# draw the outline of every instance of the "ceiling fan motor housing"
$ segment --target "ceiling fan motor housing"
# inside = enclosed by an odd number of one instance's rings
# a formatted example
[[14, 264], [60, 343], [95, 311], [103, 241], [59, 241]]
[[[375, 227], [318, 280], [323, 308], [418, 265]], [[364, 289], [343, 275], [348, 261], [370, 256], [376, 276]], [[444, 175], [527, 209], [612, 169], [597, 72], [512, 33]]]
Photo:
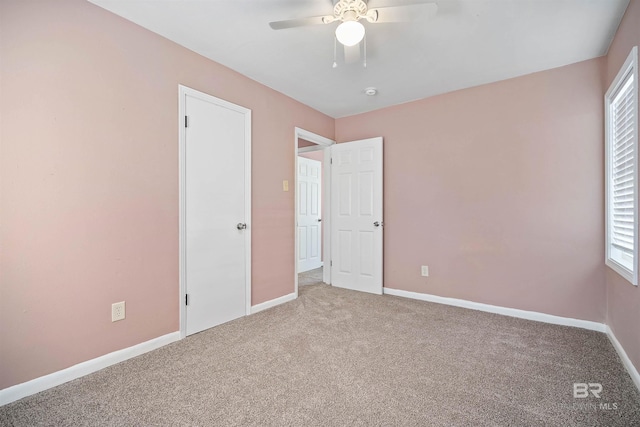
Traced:
[[368, 7], [364, 0], [339, 0], [334, 7], [334, 16], [339, 19], [345, 21], [358, 20], [362, 17], [365, 17], [367, 13]]

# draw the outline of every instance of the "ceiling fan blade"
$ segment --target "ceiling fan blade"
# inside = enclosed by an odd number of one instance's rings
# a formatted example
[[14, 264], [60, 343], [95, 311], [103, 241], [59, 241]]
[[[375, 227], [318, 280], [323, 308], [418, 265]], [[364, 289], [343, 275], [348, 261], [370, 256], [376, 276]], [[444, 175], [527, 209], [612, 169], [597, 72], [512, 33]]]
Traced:
[[399, 6], [371, 9], [369, 12], [370, 16], [376, 16], [372, 19], [368, 19], [369, 22], [380, 23], [407, 22], [420, 21], [424, 21], [429, 19], [436, 15], [438, 8], [437, 4], [433, 3], [423, 3], [421, 4], [414, 4]]
[[269, 24], [272, 29], [277, 30], [299, 27], [306, 26], [324, 24], [332, 22], [336, 19], [332, 16], [317, 16], [315, 17], [310, 17], [279, 21], [271, 22]]

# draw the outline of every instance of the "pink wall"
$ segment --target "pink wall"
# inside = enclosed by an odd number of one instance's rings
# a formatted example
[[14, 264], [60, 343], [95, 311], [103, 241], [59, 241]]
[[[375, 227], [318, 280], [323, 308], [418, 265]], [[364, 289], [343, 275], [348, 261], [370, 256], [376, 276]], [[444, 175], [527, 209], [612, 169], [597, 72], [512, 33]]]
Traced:
[[300, 152], [298, 156], [322, 162], [324, 157], [324, 152], [320, 150], [321, 151], [316, 151], [301, 153]]
[[[178, 330], [178, 83], [244, 106], [253, 110], [253, 159], [270, 159], [253, 162], [253, 285], [252, 300], [254, 305], [294, 291], [294, 192], [282, 192], [282, 179], [294, 180], [294, 152], [291, 145], [294, 126], [332, 138], [335, 120], [85, 1], [0, 1], [0, 63], [1, 170], [0, 339], [0, 389], [69, 367], [74, 364]], [[110, 303], [123, 300], [127, 301], [127, 320], [111, 324]]]
[[[637, 369], [640, 370], [640, 289], [632, 285], [612, 270], [607, 267], [606, 277], [607, 307], [607, 323]], [[604, 90], [608, 88], [629, 54], [632, 47], [640, 45], [640, 0], [631, 0], [609, 51], [606, 64], [607, 68]]]
[[[603, 242], [603, 112], [601, 75], [605, 59], [600, 58], [560, 68], [443, 95], [342, 119], [336, 120], [336, 140], [340, 142], [378, 136], [384, 137], [384, 218], [385, 224], [384, 283], [387, 287], [600, 322], [605, 320]], [[420, 265], [429, 265], [430, 278], [420, 277]]]
[[[422, 100], [336, 121], [83, 0], [31, 1], [0, 1], [0, 242], [0, 389], [178, 330], [178, 272], [177, 85], [183, 84], [253, 109], [253, 159], [271, 159], [253, 164], [253, 305], [293, 292], [294, 228], [294, 192], [282, 192], [282, 179], [293, 181], [294, 154], [289, 142], [295, 126], [341, 141], [382, 135], [385, 139], [385, 286], [601, 322], [606, 320], [636, 365], [640, 367], [640, 292], [604, 266], [602, 95], [633, 44], [640, 44], [640, 4], [632, 0], [608, 57]], [[110, 323], [110, 303], [127, 300], [127, 321]], [[419, 277], [419, 265], [430, 265], [430, 278]]]
[[314, 143], [301, 138], [298, 138], [298, 146], [299, 148], [315, 146], [318, 145]]

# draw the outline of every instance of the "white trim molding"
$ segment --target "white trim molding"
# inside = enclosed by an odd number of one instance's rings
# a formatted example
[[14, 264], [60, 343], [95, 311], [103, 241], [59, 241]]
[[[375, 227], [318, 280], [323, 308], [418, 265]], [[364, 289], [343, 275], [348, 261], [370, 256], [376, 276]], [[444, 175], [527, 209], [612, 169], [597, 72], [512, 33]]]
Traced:
[[[298, 241], [299, 241], [297, 221], [298, 217], [298, 154], [304, 152], [318, 151], [322, 150], [324, 152], [323, 163], [323, 175], [322, 186], [324, 195], [322, 207], [323, 260], [331, 260], [331, 239], [330, 241], [331, 221], [330, 215], [331, 209], [330, 205], [331, 177], [331, 158], [330, 147], [336, 143], [333, 140], [303, 129], [296, 127], [294, 129], [294, 156], [295, 160], [294, 167], [294, 235], [294, 293], [297, 298], [298, 292], [298, 261], [299, 257], [298, 250]], [[323, 265], [323, 282], [331, 285], [330, 263], [329, 265]], [[316, 146], [298, 148], [299, 138], [316, 144]]]
[[300, 138], [319, 145], [324, 147], [329, 146], [335, 144], [335, 141], [331, 139], [322, 136], [306, 130], [295, 126], [294, 130], [296, 138], [296, 143], [298, 138]]
[[0, 406], [4, 405], [62, 384], [87, 375], [121, 362], [154, 350], [179, 340], [180, 338], [180, 332], [176, 331], [130, 347], [112, 352], [96, 358], [77, 364], [65, 369], [19, 384], [0, 390]]
[[297, 297], [295, 292], [255, 305], [251, 307], [251, 315], [285, 303], [296, 299]]
[[448, 305], [514, 317], [547, 323], [580, 328], [602, 332], [606, 332], [606, 325], [602, 323], [565, 317], [558, 316], [537, 312], [497, 306], [465, 300], [438, 296], [434, 295], [394, 289], [385, 287], [382, 293], [397, 296]]
[[619, 341], [618, 341], [610, 327], [607, 324], [606, 329], [606, 333], [613, 346], [617, 352], [622, 362], [629, 374], [634, 383], [640, 392], [640, 374], [629, 358]]
[[[605, 263], [633, 285], [638, 286], [639, 274], [638, 256], [639, 234], [638, 218], [640, 210], [638, 197], [633, 197], [633, 201], [625, 200], [616, 202], [614, 195], [621, 191], [627, 191], [637, 195], [638, 187], [638, 86], [638, 49], [635, 45], [604, 96], [605, 130], [605, 221], [606, 232]], [[631, 165], [619, 161], [618, 156], [630, 157]], [[618, 118], [616, 111], [620, 108], [624, 108], [625, 113]], [[620, 141], [617, 136], [620, 132], [624, 135]], [[618, 158], [618, 166], [614, 165]], [[627, 212], [632, 207], [632, 213]]]
[[537, 312], [523, 310], [491, 305], [458, 299], [394, 289], [385, 287], [383, 290], [384, 294], [431, 302], [503, 315], [547, 323], [580, 328], [605, 333], [608, 337], [635, 385], [640, 392], [640, 374], [632, 362], [608, 325], [602, 323], [558, 316]]

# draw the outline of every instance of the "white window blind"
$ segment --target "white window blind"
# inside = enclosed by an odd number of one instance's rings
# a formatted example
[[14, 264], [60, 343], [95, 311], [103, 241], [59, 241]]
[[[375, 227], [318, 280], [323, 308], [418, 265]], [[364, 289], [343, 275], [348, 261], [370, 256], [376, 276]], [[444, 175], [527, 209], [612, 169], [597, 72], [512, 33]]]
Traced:
[[637, 47], [634, 47], [605, 95], [606, 151], [606, 245], [606, 264], [634, 285], [638, 285], [638, 248], [639, 244], [638, 211], [638, 162], [639, 158], [638, 141], [638, 73]]
[[636, 151], [634, 134], [635, 114], [634, 96], [633, 92], [634, 84], [634, 78], [633, 73], [628, 73], [618, 91], [615, 95], [611, 104], [612, 156], [611, 163], [612, 218], [611, 243], [629, 256], [633, 256], [634, 250], [635, 196], [635, 184], [636, 178], [635, 163]]

